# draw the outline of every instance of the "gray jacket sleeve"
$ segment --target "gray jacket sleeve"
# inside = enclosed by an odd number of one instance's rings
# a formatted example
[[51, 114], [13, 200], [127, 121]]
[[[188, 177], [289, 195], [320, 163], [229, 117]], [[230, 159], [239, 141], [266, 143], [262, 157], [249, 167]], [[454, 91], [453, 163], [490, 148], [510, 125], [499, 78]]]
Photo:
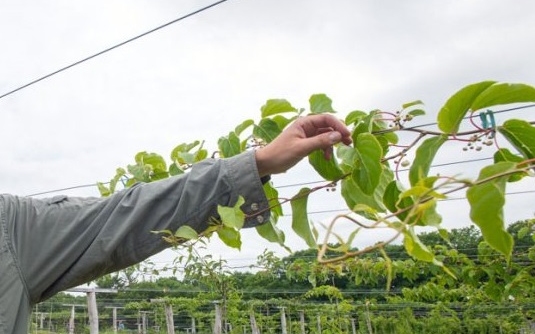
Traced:
[[[74, 198], [60, 196], [44, 200], [5, 195], [0, 197], [0, 217], [3, 231], [4, 255], [0, 254], [0, 261], [9, 256], [24, 286], [31, 304], [41, 301], [61, 291], [139, 262], [159, 252], [168, 246], [161, 236], [150, 232], [167, 229], [173, 231], [186, 224], [201, 232], [206, 227], [209, 218], [217, 214], [217, 205], [233, 206], [240, 195], [246, 199], [242, 208], [248, 217], [246, 223], [247, 228], [269, 220], [268, 205], [257, 170], [253, 152], [247, 152], [238, 156], [226, 159], [204, 161], [194, 166], [189, 173], [148, 184], [139, 184], [106, 198]], [[0, 281], [5, 280], [3, 272]]]

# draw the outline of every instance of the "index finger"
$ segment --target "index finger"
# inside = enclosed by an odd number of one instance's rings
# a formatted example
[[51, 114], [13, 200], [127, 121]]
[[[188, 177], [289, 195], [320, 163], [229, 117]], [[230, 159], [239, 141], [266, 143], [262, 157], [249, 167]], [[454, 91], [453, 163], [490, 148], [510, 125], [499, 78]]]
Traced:
[[317, 129], [323, 129], [327, 128], [340, 133], [342, 137], [342, 142], [348, 146], [352, 141], [351, 137], [351, 133], [345, 124], [337, 118], [330, 114], [320, 114], [316, 115], [312, 115], [302, 118], [303, 122], [303, 127], [308, 137], [317, 134]]

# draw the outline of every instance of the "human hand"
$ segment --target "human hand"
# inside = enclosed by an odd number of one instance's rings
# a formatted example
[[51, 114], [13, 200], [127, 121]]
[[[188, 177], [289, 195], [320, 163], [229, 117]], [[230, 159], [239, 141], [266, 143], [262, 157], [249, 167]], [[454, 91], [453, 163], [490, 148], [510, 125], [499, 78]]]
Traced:
[[330, 114], [320, 114], [316, 115], [311, 115], [299, 118], [288, 127], [276, 138], [270, 143], [264, 147], [256, 151], [256, 159], [259, 175], [263, 176], [271, 174], [283, 173], [312, 152], [317, 149], [323, 150], [326, 159], [330, 159], [332, 156], [333, 145], [341, 142], [348, 145], [352, 142], [351, 135], [345, 124]]

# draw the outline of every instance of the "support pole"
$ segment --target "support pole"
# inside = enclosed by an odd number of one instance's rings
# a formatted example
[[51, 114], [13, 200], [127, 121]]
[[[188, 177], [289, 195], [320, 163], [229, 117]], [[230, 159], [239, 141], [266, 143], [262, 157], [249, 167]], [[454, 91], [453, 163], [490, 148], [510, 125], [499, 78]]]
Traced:
[[88, 314], [89, 320], [90, 334], [99, 334], [99, 326], [98, 311], [96, 299], [96, 293], [117, 293], [117, 289], [111, 289], [89, 288], [73, 288], [66, 291], [71, 292], [82, 292], [86, 293], [87, 299]]
[[215, 302], [215, 319], [214, 323], [213, 334], [222, 334], [222, 319], [221, 306], [218, 304], [220, 303]]
[[163, 299], [151, 299], [150, 302], [153, 303], [163, 303], [164, 305], [166, 320], [167, 333], [170, 334], [175, 334], [174, 317], [172, 306], [167, 300]]
[[302, 309], [300, 312], [299, 310], [300, 316], [300, 326], [301, 334], [306, 334], [305, 327], [305, 319], [304, 312]]
[[260, 334], [260, 330], [259, 330], [253, 310], [251, 310], [250, 313], [250, 322], [251, 326], [252, 334]]
[[280, 320], [281, 318], [281, 333], [283, 334], [287, 334], [287, 326], [286, 322], [285, 307], [280, 307], [281, 311]]

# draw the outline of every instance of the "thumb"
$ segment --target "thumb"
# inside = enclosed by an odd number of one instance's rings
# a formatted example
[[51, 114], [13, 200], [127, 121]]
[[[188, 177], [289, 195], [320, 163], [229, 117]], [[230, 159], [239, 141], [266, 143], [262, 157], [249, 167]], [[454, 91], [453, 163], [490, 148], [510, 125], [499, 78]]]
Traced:
[[304, 145], [304, 149], [309, 153], [317, 149], [321, 149], [325, 150], [329, 149], [333, 145], [339, 143], [342, 139], [342, 135], [336, 131], [329, 131], [306, 139], [303, 143]]

